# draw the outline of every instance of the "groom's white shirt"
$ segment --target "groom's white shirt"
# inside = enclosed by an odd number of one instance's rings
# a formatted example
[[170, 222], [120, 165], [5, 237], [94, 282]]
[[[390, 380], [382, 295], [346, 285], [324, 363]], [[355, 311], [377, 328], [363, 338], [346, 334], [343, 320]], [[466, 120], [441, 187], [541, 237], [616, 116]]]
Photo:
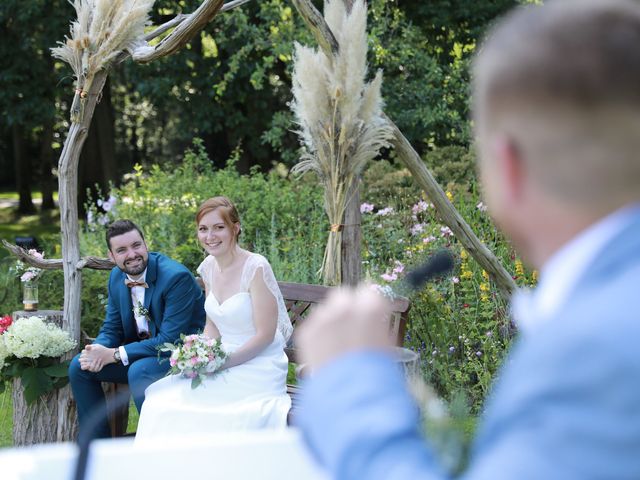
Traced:
[[[136, 311], [135, 306], [139, 303], [143, 306], [145, 299], [145, 288], [139, 286], [131, 287], [131, 294], [134, 317], [139, 331], [149, 331], [148, 321], [146, 317], [136, 315]], [[119, 349], [122, 364], [126, 366], [129, 364], [128, 357], [124, 346], [120, 346]], [[136, 279], [132, 278], [129, 274], [126, 275], [129, 280], [134, 281], [145, 282], [147, 270], [145, 269], [141, 276]]]
[[590, 226], [567, 243], [549, 258], [540, 271], [540, 282], [534, 290], [526, 289], [518, 289], [512, 299], [512, 317], [522, 332], [526, 334], [534, 330], [537, 326], [551, 318], [562, 306], [580, 278], [601, 252], [605, 245], [615, 237], [627, 225], [632, 221], [633, 217], [640, 209], [640, 203], [620, 209], [594, 224]]

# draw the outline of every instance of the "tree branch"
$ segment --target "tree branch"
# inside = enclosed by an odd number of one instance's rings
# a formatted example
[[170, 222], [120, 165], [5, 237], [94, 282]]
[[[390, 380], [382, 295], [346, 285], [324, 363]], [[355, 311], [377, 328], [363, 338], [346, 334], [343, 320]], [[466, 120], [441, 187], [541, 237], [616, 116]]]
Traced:
[[[25, 263], [40, 269], [49, 270], [63, 269], [63, 259], [40, 259], [30, 255], [27, 251], [20, 247], [10, 243], [2, 239], [3, 246], [12, 254]], [[111, 270], [115, 265], [111, 260], [92, 256], [82, 257], [76, 264], [77, 269], [85, 268], [99, 270]]]
[[294, 5], [313, 34], [320, 47], [328, 58], [331, 59], [339, 53], [339, 45], [333, 33], [330, 29], [321, 13], [315, 7], [310, 0], [292, 0]]
[[[223, 0], [204, 0], [197, 10], [178, 23], [176, 27], [171, 34], [164, 38], [156, 46], [149, 46], [147, 42], [143, 42], [134, 48], [131, 54], [134, 61], [141, 63], [147, 63], [159, 58], [169, 55], [177, 51], [192, 39], [194, 35], [198, 32], [217, 15], [223, 4]], [[243, 3], [238, 3], [237, 6]]]

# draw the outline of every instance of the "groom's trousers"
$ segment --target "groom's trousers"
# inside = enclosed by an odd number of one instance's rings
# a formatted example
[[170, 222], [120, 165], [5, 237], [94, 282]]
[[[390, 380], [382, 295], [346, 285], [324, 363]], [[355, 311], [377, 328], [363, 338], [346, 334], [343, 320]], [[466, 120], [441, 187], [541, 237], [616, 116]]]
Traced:
[[[80, 435], [88, 434], [93, 438], [108, 438], [112, 435], [109, 428], [105, 396], [100, 382], [128, 383], [136, 408], [141, 411], [145, 390], [152, 383], [165, 376], [169, 368], [169, 362], [158, 363], [158, 357], [147, 357], [139, 359], [126, 366], [120, 363], [107, 365], [98, 373], [81, 370], [78, 353], [72, 360], [69, 367], [69, 378], [74, 397], [76, 401]], [[86, 428], [93, 431], [85, 432]]]

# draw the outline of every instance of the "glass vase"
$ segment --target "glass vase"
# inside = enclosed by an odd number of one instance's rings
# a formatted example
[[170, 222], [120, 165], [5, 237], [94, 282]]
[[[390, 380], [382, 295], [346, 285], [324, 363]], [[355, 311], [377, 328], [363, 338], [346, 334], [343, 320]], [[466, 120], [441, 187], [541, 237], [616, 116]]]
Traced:
[[24, 311], [38, 311], [38, 285], [36, 281], [29, 281], [27, 282], [23, 282], [23, 299]]

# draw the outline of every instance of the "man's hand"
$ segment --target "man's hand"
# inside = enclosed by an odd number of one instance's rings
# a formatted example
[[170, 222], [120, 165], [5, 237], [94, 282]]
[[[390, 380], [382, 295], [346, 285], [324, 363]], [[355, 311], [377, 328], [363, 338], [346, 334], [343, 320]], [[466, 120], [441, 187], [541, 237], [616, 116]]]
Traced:
[[370, 349], [386, 349], [394, 345], [389, 323], [391, 316], [391, 303], [369, 286], [362, 286], [354, 290], [345, 288], [334, 291], [327, 297], [326, 301], [315, 308], [303, 324], [296, 331], [296, 342], [303, 363], [312, 370], [319, 367], [345, 353], [352, 351]]
[[96, 373], [102, 370], [104, 366], [115, 362], [113, 357], [114, 349], [105, 347], [99, 344], [92, 344], [86, 346], [82, 351], [79, 358], [81, 369]]

